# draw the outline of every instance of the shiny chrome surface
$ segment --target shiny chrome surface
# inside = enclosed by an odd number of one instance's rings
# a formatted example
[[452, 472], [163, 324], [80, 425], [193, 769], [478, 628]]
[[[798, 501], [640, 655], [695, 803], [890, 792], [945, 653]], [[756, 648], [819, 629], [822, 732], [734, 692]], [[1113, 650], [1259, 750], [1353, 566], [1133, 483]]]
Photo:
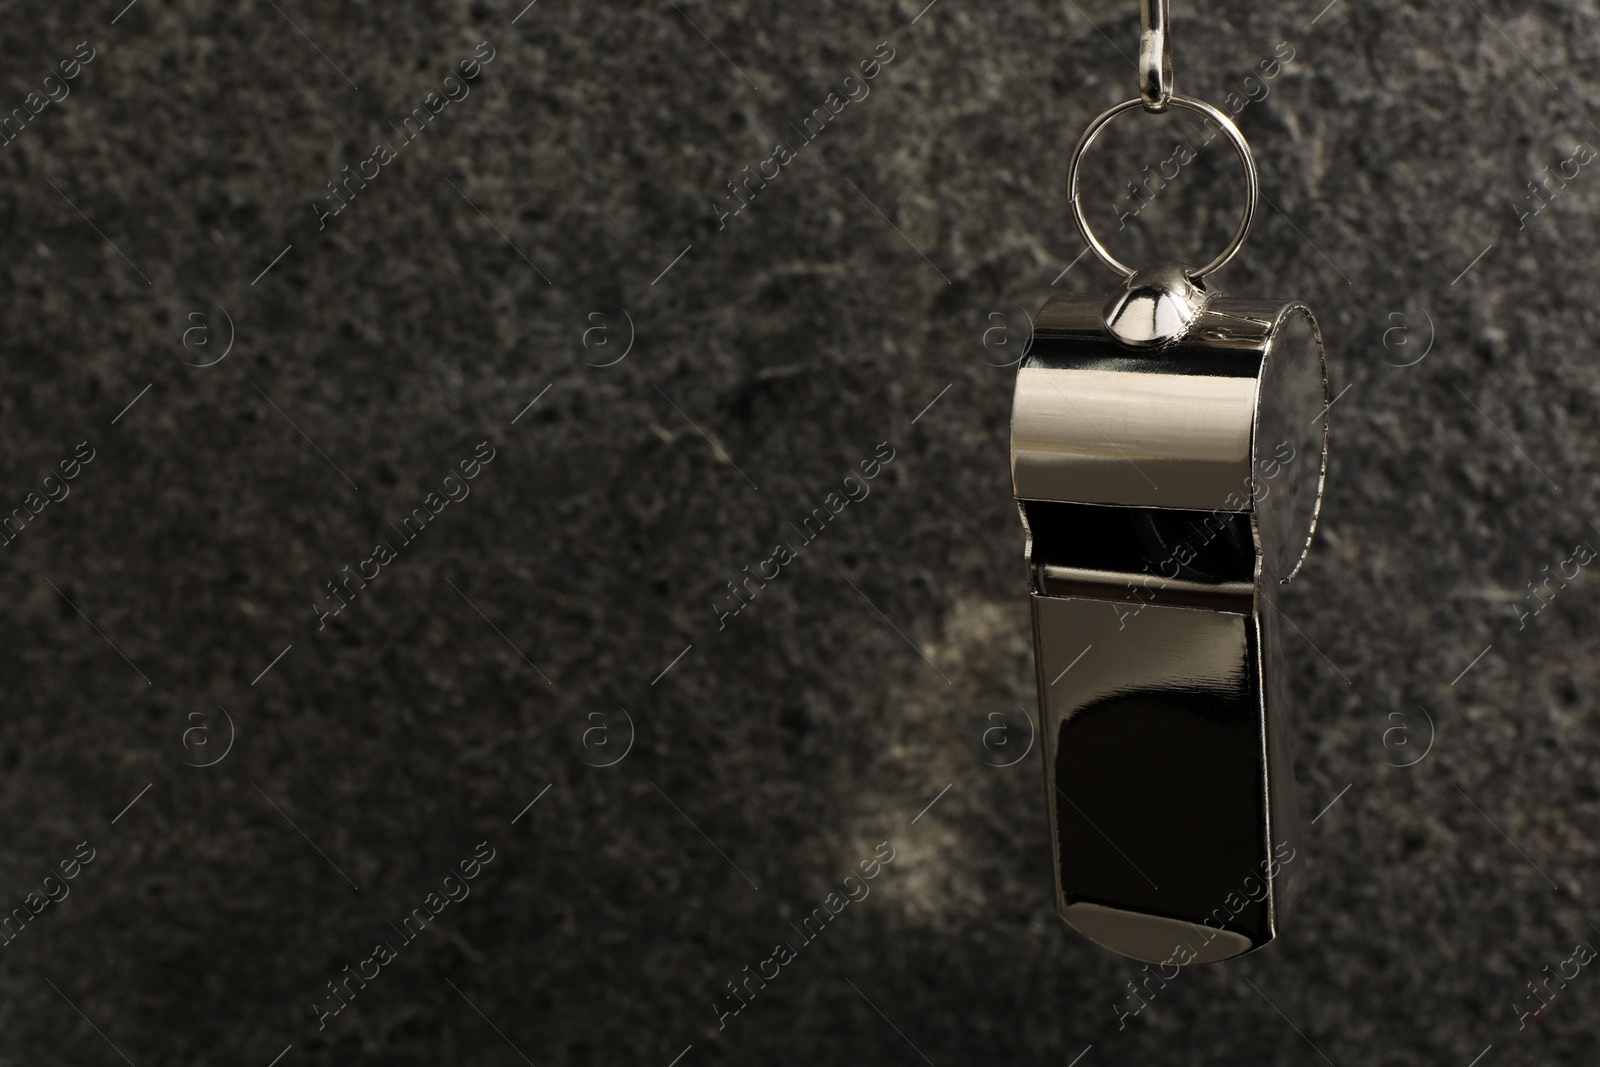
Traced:
[[1171, 53], [1169, 0], [1141, 0], [1141, 28], [1139, 68], [1141, 98], [1147, 111], [1157, 114], [1166, 111], [1174, 90], [1173, 58]]
[[[1328, 422], [1328, 384], [1322, 336], [1313, 314], [1302, 304], [1287, 307], [1268, 339], [1254, 436], [1258, 461], [1270, 464], [1266, 469], [1258, 468], [1257, 494], [1264, 569], [1269, 578], [1286, 583], [1297, 573], [1308, 552], [1318, 520], [1326, 474]], [[1289, 463], [1299, 465], [1294, 478], [1277, 482], [1262, 477], [1271, 467], [1267, 452], [1290, 455]], [[1281, 494], [1267, 507], [1264, 501], [1273, 493]]]
[[1037, 569], [1038, 588], [1043, 595], [1054, 597], [1083, 597], [1136, 604], [1152, 600], [1157, 593], [1162, 604], [1209, 608], [1222, 611], [1249, 612], [1255, 593], [1254, 582], [1230, 581], [1212, 582], [1171, 578], [1155, 573], [1142, 575], [1133, 580], [1123, 571], [1045, 564]]
[[1264, 945], [1275, 937], [1285, 864], [1273, 871], [1274, 848], [1298, 849], [1296, 819], [1279, 817], [1270, 777], [1292, 774], [1292, 765], [1272, 767], [1267, 755], [1271, 738], [1260, 685], [1263, 642], [1262, 619], [1246, 614], [1148, 604], [1134, 614], [1092, 599], [1034, 597], [1046, 774], [1056, 863], [1058, 909], [1064, 919], [1108, 949], [1154, 963], [1169, 958], [1183, 936], [1201, 961], [1226, 958]]
[[[1220, 961], [1271, 942], [1300, 886], [1299, 833], [1284, 672], [1277, 669], [1278, 617], [1261, 592], [1294, 574], [1312, 535], [1324, 476], [1327, 396], [1320, 333], [1304, 305], [1209, 297], [1182, 332], [1156, 349], [1125, 344], [1113, 332], [1117, 302], [1074, 295], [1046, 305], [1018, 375], [1013, 422], [1013, 481], [1028, 536], [1041, 719], [1060, 915], [1106, 948], [1146, 961]], [[1162, 285], [1192, 273], [1164, 267]]]
[[1107, 332], [1122, 344], [1136, 348], [1159, 347], [1181, 338], [1189, 329], [1209, 298], [1203, 284], [1192, 279], [1181, 264], [1172, 263], [1139, 270], [1129, 277], [1124, 287], [1106, 303], [1103, 314]]
[[1052, 301], [1039, 313], [1029, 356], [1019, 367], [1013, 411], [1012, 440], [1014, 494], [1019, 499], [1229, 511], [1263, 510], [1272, 551], [1270, 570], [1287, 578], [1305, 549], [1321, 490], [1326, 396], [1320, 336], [1305, 307], [1214, 297], [1203, 306], [1181, 339], [1155, 353], [1138, 354], [1109, 337], [1101, 300], [1076, 296]]
[[1104, 363], [1055, 367], [1042, 362], [1024, 365], [1019, 374], [1013, 420], [1014, 486], [1018, 498], [1066, 500], [1125, 505], [1240, 510], [1247, 506], [1256, 379], [1249, 377], [1162, 375], [1135, 382], [1127, 372]]

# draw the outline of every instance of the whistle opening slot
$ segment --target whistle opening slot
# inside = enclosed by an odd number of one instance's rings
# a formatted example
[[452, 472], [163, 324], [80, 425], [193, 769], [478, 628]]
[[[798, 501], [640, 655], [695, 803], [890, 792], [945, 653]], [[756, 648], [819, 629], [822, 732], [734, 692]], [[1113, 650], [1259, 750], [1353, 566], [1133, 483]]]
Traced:
[[1162, 603], [1248, 613], [1252, 608], [1256, 577], [1256, 546], [1250, 513], [1127, 507], [1042, 501], [1023, 501], [1023, 518], [1031, 536], [1031, 565], [1035, 590], [1042, 595]]

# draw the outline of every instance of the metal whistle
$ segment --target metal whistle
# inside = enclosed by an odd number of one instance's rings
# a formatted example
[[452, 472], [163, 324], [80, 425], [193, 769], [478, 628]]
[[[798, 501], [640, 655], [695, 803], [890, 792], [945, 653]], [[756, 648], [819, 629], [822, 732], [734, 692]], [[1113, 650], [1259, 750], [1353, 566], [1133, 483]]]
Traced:
[[1327, 383], [1320, 328], [1305, 305], [1222, 297], [1183, 265], [1166, 264], [1133, 273], [1109, 301], [1085, 296], [1058, 297], [1042, 309], [1015, 385], [1011, 476], [1027, 535], [1040, 715], [1059, 915], [1074, 928], [1107, 949], [1147, 962], [1216, 962], [1271, 943], [1302, 886], [1298, 812], [1276, 589], [1299, 569], [1315, 529], [1326, 465]]

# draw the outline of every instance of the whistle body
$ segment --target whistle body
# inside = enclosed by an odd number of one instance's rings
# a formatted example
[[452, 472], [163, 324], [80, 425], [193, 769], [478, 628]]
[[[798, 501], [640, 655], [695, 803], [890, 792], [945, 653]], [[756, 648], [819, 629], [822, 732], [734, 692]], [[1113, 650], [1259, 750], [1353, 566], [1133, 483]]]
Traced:
[[1027, 535], [1042, 739], [1059, 914], [1077, 930], [1110, 950], [1148, 962], [1213, 962], [1260, 948], [1275, 937], [1302, 884], [1298, 813], [1276, 591], [1300, 566], [1314, 530], [1325, 470], [1327, 389], [1321, 338], [1315, 319], [1303, 305], [1207, 295], [1174, 268], [1162, 276], [1194, 291], [1149, 301], [1150, 274], [1140, 271], [1112, 300], [1060, 297], [1042, 309], [1016, 383], [1012, 433], [1012, 480]]

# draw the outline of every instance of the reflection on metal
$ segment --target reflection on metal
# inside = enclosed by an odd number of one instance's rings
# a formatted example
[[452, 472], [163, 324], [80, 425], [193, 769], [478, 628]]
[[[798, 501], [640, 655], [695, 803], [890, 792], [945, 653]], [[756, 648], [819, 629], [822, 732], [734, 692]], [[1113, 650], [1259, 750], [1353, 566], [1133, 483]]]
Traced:
[[1174, 67], [1170, 41], [1170, 0], [1141, 0], [1140, 80], [1142, 101], [1147, 111], [1156, 113], [1165, 112], [1173, 94]]
[[1105, 306], [1104, 319], [1108, 333], [1122, 344], [1136, 348], [1159, 347], [1179, 338], [1190, 328], [1209, 296], [1202, 281], [1191, 279], [1181, 264], [1162, 264], [1135, 273]]
[[1199, 945], [1189, 963], [1205, 963], [1216, 962], [1246, 953], [1254, 947], [1247, 937], [1229, 931], [1207, 928], [1201, 932], [1191, 923], [1121, 910], [1091, 903], [1079, 902], [1068, 906], [1062, 913], [1068, 922], [1090, 939], [1107, 947], [1124, 946], [1119, 951], [1133, 958], [1152, 963], [1164, 963], [1175, 958], [1183, 959], [1185, 954], [1174, 955], [1176, 946]]
[[1183, 962], [1211, 962], [1248, 952], [1272, 941], [1300, 886], [1299, 830], [1283, 672], [1278, 668], [1279, 621], [1259, 593], [1297, 572], [1315, 527], [1325, 468], [1327, 392], [1319, 328], [1304, 305], [1232, 299], [1182, 287], [1193, 273], [1171, 266], [1136, 273], [1110, 301], [1086, 296], [1057, 298], [1042, 311], [1016, 385], [1012, 446], [1014, 488], [1027, 532], [1044, 752], [1060, 913], [1075, 928], [1112, 951], [1156, 963], [1188, 945]]

